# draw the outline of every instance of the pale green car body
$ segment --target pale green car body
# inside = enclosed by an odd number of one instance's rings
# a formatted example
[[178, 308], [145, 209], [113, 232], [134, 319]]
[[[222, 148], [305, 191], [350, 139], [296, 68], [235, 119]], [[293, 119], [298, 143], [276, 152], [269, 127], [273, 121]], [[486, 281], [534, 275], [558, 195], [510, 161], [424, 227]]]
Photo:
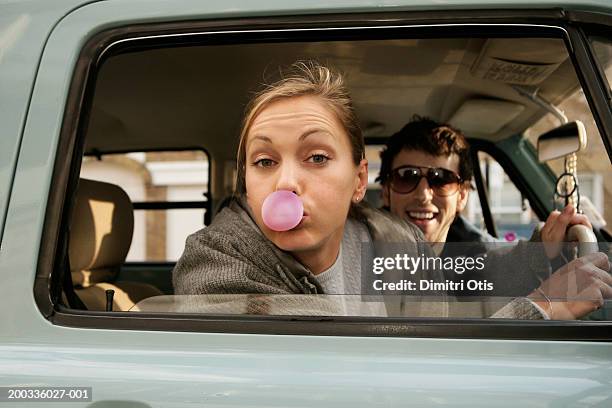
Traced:
[[[93, 401], [105, 407], [193, 407], [199, 406], [284, 407], [426, 406], [515, 407], [612, 407], [612, 342], [606, 341], [543, 339], [506, 339], [422, 337], [417, 323], [401, 336], [371, 335], [243, 334], [232, 328], [231, 333], [192, 331], [78, 328], [52, 323], [37, 304], [33, 289], [40, 257], [41, 243], [53, 173], [63, 116], [75, 64], [86, 40], [101, 30], [137, 23], [306, 14], [467, 9], [562, 9], [597, 12], [610, 19], [612, 15], [612, 3], [608, 0], [573, 1], [545, 0], [515, 0], [482, 2], [470, 0], [333, 1], [245, 1], [155, 0], [125, 1], [36, 1], [0, 1], [0, 256], [0, 328], [0, 386], [92, 386]], [[68, 407], [88, 406], [89, 402], [68, 403]], [[36, 403], [22, 403], [16, 406], [41, 406]]]

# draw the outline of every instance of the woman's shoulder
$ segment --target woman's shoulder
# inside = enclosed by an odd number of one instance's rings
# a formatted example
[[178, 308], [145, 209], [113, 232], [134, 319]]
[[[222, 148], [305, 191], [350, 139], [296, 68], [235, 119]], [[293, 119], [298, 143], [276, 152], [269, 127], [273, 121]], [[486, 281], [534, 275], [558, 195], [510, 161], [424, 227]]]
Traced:
[[361, 203], [352, 207], [349, 219], [366, 226], [372, 240], [376, 241], [393, 242], [398, 243], [405, 242], [416, 243], [425, 242], [424, 236], [421, 230], [416, 226], [387, 211], [374, 208], [366, 203]]
[[211, 224], [191, 234], [189, 238], [193, 240], [209, 239], [213, 236], [217, 238], [225, 236], [229, 239], [233, 239], [240, 237], [248, 236], [252, 238], [261, 236], [259, 231], [239, 200], [234, 198], [225, 205], [222, 208], [214, 217]]

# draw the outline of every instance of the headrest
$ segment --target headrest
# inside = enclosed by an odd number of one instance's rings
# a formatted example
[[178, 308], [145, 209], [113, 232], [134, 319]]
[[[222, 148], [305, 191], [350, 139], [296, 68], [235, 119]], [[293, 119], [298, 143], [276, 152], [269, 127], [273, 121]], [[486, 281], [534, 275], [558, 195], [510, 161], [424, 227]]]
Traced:
[[116, 274], [120, 265], [124, 262], [130, 247], [133, 233], [134, 221], [132, 204], [127, 194], [118, 186], [113, 184], [85, 179], [79, 179], [75, 206], [71, 221], [69, 248], [69, 254], [73, 283], [85, 287], [98, 283], [112, 280]]

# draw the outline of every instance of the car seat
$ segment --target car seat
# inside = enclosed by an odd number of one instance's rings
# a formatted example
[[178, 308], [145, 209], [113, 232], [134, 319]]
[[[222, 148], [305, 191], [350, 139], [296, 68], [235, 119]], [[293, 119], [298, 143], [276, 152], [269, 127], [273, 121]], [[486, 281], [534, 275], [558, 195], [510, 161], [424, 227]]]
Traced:
[[130, 247], [133, 234], [134, 220], [132, 203], [123, 189], [113, 184], [85, 179], [79, 179], [75, 207], [72, 215], [69, 242], [69, 258], [71, 275], [76, 294], [89, 310], [105, 311], [107, 302], [106, 290], [114, 290], [112, 309], [118, 311], [127, 311], [138, 301], [152, 296], [161, 295], [161, 291], [152, 285], [138, 282], [116, 281], [121, 266], [124, 262]]

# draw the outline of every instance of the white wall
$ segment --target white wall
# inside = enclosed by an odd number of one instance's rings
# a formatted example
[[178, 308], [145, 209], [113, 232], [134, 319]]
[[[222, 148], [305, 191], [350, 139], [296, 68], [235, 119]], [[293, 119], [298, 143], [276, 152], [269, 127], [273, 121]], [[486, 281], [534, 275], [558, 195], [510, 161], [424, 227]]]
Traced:
[[[153, 185], [166, 187], [168, 201], [203, 201], [203, 193], [207, 191], [207, 183], [208, 163], [201, 161], [188, 161], [170, 162], [153, 162], [145, 164], [150, 172]], [[204, 227], [203, 221], [205, 213], [203, 209], [166, 210], [166, 259], [170, 261], [177, 260], [183, 252], [187, 236]]]
[[[179, 210], [170, 210], [166, 212], [167, 237], [166, 244], [166, 256], [168, 260], [177, 260], [183, 252], [187, 236], [204, 227], [203, 222], [205, 210], [201, 209], [183, 209]], [[192, 200], [193, 196], [199, 194], [201, 198], [204, 185], [198, 186], [168, 186], [167, 191], [167, 197], [169, 201], [183, 201]]]

